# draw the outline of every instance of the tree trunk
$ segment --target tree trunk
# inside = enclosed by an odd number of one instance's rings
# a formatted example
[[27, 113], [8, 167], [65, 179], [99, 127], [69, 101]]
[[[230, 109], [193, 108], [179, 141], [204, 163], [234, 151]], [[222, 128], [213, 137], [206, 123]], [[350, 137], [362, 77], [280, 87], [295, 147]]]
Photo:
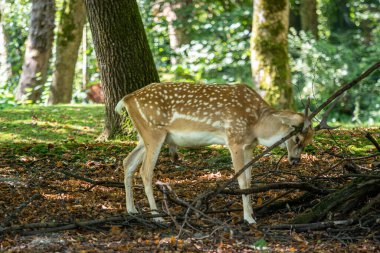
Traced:
[[95, 0], [85, 0], [87, 12], [94, 43], [95, 49], [101, 72], [101, 76], [105, 99], [105, 110], [106, 110], [104, 131], [98, 139], [107, 139], [113, 137], [121, 132], [121, 117], [116, 113], [114, 109], [118, 101], [125, 95], [150, 83], [160, 81], [148, 43], [139, 11], [136, 0], [115, 0], [111, 1]]
[[[175, 54], [176, 50], [184, 44], [189, 43], [188, 36], [186, 30], [186, 26], [188, 17], [184, 12], [183, 8], [186, 8], [190, 5], [185, 1], [174, 1], [170, 2], [165, 2], [162, 7], [162, 15], [166, 17], [166, 21], [168, 22], [168, 27], [169, 43], [170, 47]], [[171, 57], [171, 63], [176, 65], [177, 61], [175, 55]]]
[[318, 22], [317, 9], [317, 5], [316, 0], [300, 0], [300, 5], [301, 27], [303, 31], [309, 32], [316, 38], [318, 38]]
[[86, 21], [85, 8], [83, 0], [65, 0], [62, 7], [60, 24], [59, 25], [56, 49], [56, 58], [52, 84], [51, 89], [51, 93], [49, 99], [49, 104], [70, 103], [72, 98], [74, 75], [75, 77], [75, 66], [77, 61], [80, 45], [82, 38], [83, 28]]
[[288, 0], [254, 0], [253, 26], [252, 30], [251, 49], [251, 62], [253, 78], [255, 83], [260, 93], [269, 104], [281, 109], [294, 107], [293, 91], [290, 79], [290, 72], [288, 52], [288, 41], [287, 41], [289, 17], [289, 7]]
[[6, 45], [7, 45], [7, 37], [5, 33], [3, 17], [3, 8], [4, 1], [2, 0], [0, 2], [0, 87], [6, 86], [6, 84], [11, 75], [11, 67], [9, 63], [8, 62], [8, 53]]
[[290, 1], [289, 14], [289, 27], [291, 27], [295, 29], [298, 33], [302, 28], [301, 27], [300, 6], [300, 5], [298, 1]]
[[31, 19], [29, 34], [26, 44], [26, 49], [22, 72], [18, 86], [15, 93], [16, 99], [20, 101], [30, 100], [36, 103], [41, 97], [42, 91], [47, 78], [47, 74], [54, 36], [55, 0], [33, 0], [32, 4]]

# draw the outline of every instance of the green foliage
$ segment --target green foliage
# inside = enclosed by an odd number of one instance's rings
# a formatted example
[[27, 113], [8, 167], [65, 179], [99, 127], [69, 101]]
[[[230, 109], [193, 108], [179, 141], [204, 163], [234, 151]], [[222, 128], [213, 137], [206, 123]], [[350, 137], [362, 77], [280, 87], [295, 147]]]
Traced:
[[[151, 1], [143, 1], [140, 5], [152, 50], [163, 81], [190, 81], [210, 83], [225, 83], [244, 82], [252, 85], [249, 44], [251, 33], [251, 25], [252, 7], [249, 1], [230, 2], [218, 1], [193, 1], [193, 5], [179, 10], [183, 16], [188, 17], [186, 25], [186, 35], [189, 41], [176, 50], [172, 50], [169, 45], [168, 24], [167, 19], [152, 12], [156, 4]], [[339, 86], [355, 77], [378, 59], [380, 47], [379, 30], [379, 12], [373, 5], [379, 0], [365, 0], [357, 1], [349, 0], [338, 4], [331, 0], [320, 0], [318, 13], [320, 22], [319, 29], [321, 39], [317, 40], [305, 33], [290, 29], [289, 38], [289, 51], [291, 62], [292, 82], [295, 86], [295, 92], [299, 110], [303, 107], [300, 100], [308, 96], [314, 98], [313, 105], [319, 104], [336, 90]], [[334, 115], [333, 121], [341, 121], [370, 124], [378, 122], [380, 118], [380, 108], [379, 94], [373, 91], [379, 90], [379, 74], [378, 71], [344, 96]], [[349, 20], [345, 25], [333, 20], [340, 14], [343, 19], [348, 12]], [[172, 65], [170, 61], [171, 57], [175, 57], [177, 64]], [[174, 23], [175, 26], [183, 28], [180, 23]], [[339, 12], [338, 7], [344, 10]]]
[[[152, 12], [146, 12], [146, 10], [151, 10], [153, 3], [149, 1], [145, 1], [140, 7], [145, 24], [148, 37], [155, 60], [161, 74], [161, 80], [191, 81], [209, 83], [222, 83], [241, 82], [252, 83], [251, 78], [249, 51], [250, 31], [251, 33], [252, 8], [251, 3], [247, 1], [230, 1], [227, 3], [223, 1], [193, 1], [193, 5], [178, 11], [184, 16], [189, 17], [186, 24], [186, 34], [190, 42], [183, 45], [174, 52], [170, 49], [168, 38], [167, 21], [165, 17], [154, 16]], [[171, 65], [170, 58], [174, 56], [177, 60], [177, 64]]]
[[[292, 71], [292, 81], [295, 86], [298, 97], [298, 103], [303, 98], [309, 96], [314, 100], [312, 104], [319, 104], [323, 101], [343, 84], [351, 80], [357, 76], [365, 69], [377, 61], [380, 53], [380, 36], [377, 35], [370, 44], [366, 44], [361, 37], [351, 33], [345, 34], [335, 34], [333, 43], [327, 40], [315, 40], [311, 36], [301, 32], [298, 34], [291, 28], [289, 38], [289, 50], [292, 57], [291, 65]], [[357, 123], [365, 123], [369, 124], [380, 121], [380, 116], [379, 110], [380, 104], [380, 98], [379, 94], [380, 86], [380, 74], [378, 70], [374, 74], [362, 81], [360, 85], [352, 89], [341, 98], [340, 105], [336, 108], [335, 121], [353, 121]], [[303, 106], [299, 104], [300, 109]]]
[[[168, 20], [162, 13], [163, 4], [177, 1], [167, 1], [140, 0], [138, 1], [153, 55], [162, 81], [191, 81], [209, 83], [232, 83], [243, 82], [252, 85], [250, 58], [250, 44], [252, 16], [252, 1], [242, 0], [224, 1], [198, 0], [186, 1], [188, 4], [178, 10], [178, 15], [183, 18], [183, 22], [177, 21], [173, 23], [174, 27], [181, 29], [186, 37], [183, 44], [177, 50], [172, 50], [169, 43]], [[292, 82], [295, 86], [296, 98], [298, 109], [303, 108], [299, 100], [309, 96], [314, 98], [313, 105], [318, 104], [325, 99], [342, 84], [350, 80], [378, 59], [380, 52], [380, 21], [379, 0], [348, 0], [344, 1], [318, 0], [319, 40], [316, 40], [309, 35], [291, 28], [289, 35], [289, 52], [291, 59]], [[0, 86], [0, 109], [16, 106], [12, 93], [17, 84], [21, 71], [25, 49], [25, 42], [28, 35], [31, 1], [23, 0], [10, 0], [5, 3], [3, 19], [7, 37], [8, 60], [12, 67], [12, 77], [7, 83]], [[334, 115], [333, 120], [369, 124], [379, 122], [380, 118], [379, 83], [379, 71], [377, 71], [358, 86], [347, 93], [342, 99]], [[100, 82], [100, 74], [91, 40], [91, 32], [87, 29], [88, 44], [86, 49], [88, 81], [89, 86]], [[81, 48], [76, 71], [74, 96], [73, 101], [81, 103], [86, 101], [86, 95], [82, 83], [83, 48]], [[48, 96], [51, 77], [54, 70], [50, 69], [48, 81], [45, 86], [44, 99]], [[61, 16], [63, 0], [57, 0], [57, 17]], [[297, 7], [292, 0], [291, 8]], [[176, 63], [170, 61], [174, 58]]]

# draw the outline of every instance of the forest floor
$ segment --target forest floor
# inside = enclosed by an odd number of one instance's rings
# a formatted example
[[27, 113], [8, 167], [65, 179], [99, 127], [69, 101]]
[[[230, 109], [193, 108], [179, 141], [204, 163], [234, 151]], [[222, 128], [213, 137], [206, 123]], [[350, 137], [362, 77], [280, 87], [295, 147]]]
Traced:
[[[183, 215], [189, 210], [175, 202], [172, 198], [189, 203], [205, 191], [213, 189], [233, 176], [232, 166], [228, 151], [220, 146], [180, 150], [180, 163], [172, 164], [166, 149], [161, 153], [155, 171], [154, 181], [161, 181], [167, 191], [164, 195], [157, 184], [154, 190], [160, 210], [165, 210], [167, 223], [155, 223], [149, 218], [147, 202], [140, 177], [136, 177], [134, 184], [136, 207], [146, 215], [131, 217], [125, 215], [125, 195], [122, 186], [123, 178], [122, 161], [137, 143], [133, 141], [123, 140], [104, 142], [94, 142], [102, 127], [103, 106], [43, 106], [18, 107], [0, 111], [0, 252], [206, 252], [380, 252], [380, 233], [378, 224], [364, 227], [359, 224], [342, 229], [338, 226], [324, 229], [308, 229], [301, 231], [294, 229], [277, 230], [274, 225], [290, 223], [295, 216], [319, 201], [323, 197], [316, 194], [301, 203], [291, 202], [306, 193], [297, 189], [272, 189], [255, 193], [253, 197], [257, 223], [249, 226], [242, 221], [241, 196], [226, 194], [217, 194], [207, 203], [208, 207], [200, 217], [192, 214]], [[356, 173], [362, 174], [369, 170], [378, 170], [379, 156], [373, 156], [377, 149], [364, 136], [367, 131], [376, 139], [380, 138], [379, 127], [337, 129], [330, 133], [318, 133], [313, 144], [307, 148], [300, 164], [292, 167], [288, 165], [284, 150], [276, 149], [255, 164], [253, 170], [253, 185], [267, 185], [273, 183], [296, 182], [313, 179], [320, 189], [339, 189], [352, 180], [352, 171], [343, 165], [341, 155], [348, 155], [356, 160]], [[350, 213], [343, 216], [328, 215], [327, 220], [348, 220]], [[259, 154], [265, 147], [258, 146], [251, 155]], [[228, 189], [238, 189], [235, 181]]]

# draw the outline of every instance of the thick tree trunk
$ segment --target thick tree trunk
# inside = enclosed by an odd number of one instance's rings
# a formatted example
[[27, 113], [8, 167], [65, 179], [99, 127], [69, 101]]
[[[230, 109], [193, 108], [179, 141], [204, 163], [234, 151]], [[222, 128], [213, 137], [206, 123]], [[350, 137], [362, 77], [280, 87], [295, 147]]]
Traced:
[[318, 38], [318, 23], [317, 8], [317, 4], [316, 0], [301, 0], [300, 3], [300, 11], [301, 23], [301, 27], [303, 31], [310, 32], [316, 38]]
[[289, 19], [289, 7], [288, 0], [254, 0], [253, 26], [252, 30], [251, 49], [251, 59], [253, 79], [259, 91], [268, 103], [278, 108], [291, 108], [294, 106], [293, 91], [290, 79], [290, 72], [288, 52], [288, 43], [287, 39]]
[[7, 60], [8, 60], [7, 47], [6, 48], [7, 41], [7, 37], [5, 33], [3, 17], [3, 10], [5, 1], [1, 0], [0, 3], [0, 87], [5, 86], [8, 80], [11, 75], [11, 67]]
[[30, 100], [34, 102], [38, 101], [40, 98], [47, 78], [47, 74], [54, 36], [55, 0], [33, 0], [32, 4], [31, 21], [28, 39], [26, 43], [26, 49], [23, 68], [19, 83], [15, 93], [16, 99], [20, 101]]
[[111, 1], [95, 0], [85, 0], [88, 18], [93, 37], [95, 49], [101, 72], [101, 76], [105, 99], [105, 108], [106, 112], [105, 121], [105, 127], [100, 139], [106, 139], [114, 137], [117, 134], [121, 133], [121, 117], [116, 113], [114, 109], [118, 101], [125, 95], [150, 83], [160, 81], [148, 43], [139, 11], [136, 0], [115, 0]]
[[82, 38], [83, 28], [86, 21], [85, 8], [83, 0], [65, 0], [63, 4], [61, 12], [62, 14], [59, 26], [56, 50], [56, 58], [52, 84], [51, 89], [51, 93], [49, 99], [49, 104], [70, 103], [72, 98], [73, 84], [75, 73], [75, 66], [77, 61], [80, 45]]

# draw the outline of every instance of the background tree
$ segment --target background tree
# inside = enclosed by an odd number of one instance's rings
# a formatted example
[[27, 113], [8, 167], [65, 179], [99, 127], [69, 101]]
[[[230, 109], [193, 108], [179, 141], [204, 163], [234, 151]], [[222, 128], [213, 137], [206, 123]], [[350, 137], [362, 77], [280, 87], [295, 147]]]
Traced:
[[316, 38], [318, 38], [318, 23], [317, 8], [317, 4], [316, 0], [301, 0], [300, 3], [300, 15], [301, 27], [303, 31], [309, 32]]
[[30, 15], [31, 19], [28, 39], [26, 43], [26, 49], [22, 71], [19, 83], [15, 93], [16, 99], [20, 101], [29, 100], [35, 102], [39, 100], [43, 91], [43, 87], [47, 79], [47, 72], [53, 44], [54, 33], [55, 4], [54, 0], [33, 0], [32, 5], [32, 10]]
[[105, 98], [105, 108], [106, 112], [105, 121], [105, 127], [100, 139], [107, 139], [112, 137], [121, 132], [120, 116], [114, 110], [117, 103], [123, 96], [152, 82], [159, 81], [158, 75], [145, 33], [144, 28], [137, 4], [135, 0], [116, 0], [111, 2], [100, 0], [85, 0], [89, 22], [93, 37], [96, 53], [100, 68]]
[[7, 81], [11, 75], [11, 70], [10, 65], [8, 62], [8, 54], [6, 45], [8, 40], [5, 32], [4, 25], [4, 21], [3, 16], [5, 4], [5, 0], [0, 0], [0, 87], [5, 86]]
[[289, 19], [289, 5], [288, 0], [254, 0], [253, 25], [252, 29], [251, 50], [251, 60], [253, 77], [255, 84], [260, 91], [267, 102], [279, 108], [291, 108], [294, 106], [293, 91], [290, 79], [290, 72], [288, 52], [288, 40], [287, 42]]
[[186, 28], [187, 26], [191, 10], [193, 6], [192, 4], [192, 0], [185, 1], [158, 1], [154, 2], [155, 16], [160, 17], [165, 17], [168, 26], [167, 27], [168, 30], [169, 44], [173, 54], [170, 59], [172, 64], [176, 64], [177, 62], [175, 54], [180, 47], [185, 44], [189, 43], [189, 33]]
[[75, 73], [75, 67], [77, 60], [79, 47], [82, 39], [83, 29], [86, 19], [85, 5], [83, 0], [64, 0], [61, 11], [61, 16], [58, 31], [56, 46], [56, 57], [53, 78], [51, 88], [51, 93], [49, 99], [49, 103], [53, 104], [64, 103], [70, 103], [72, 98], [74, 77]]
[[297, 0], [290, 0], [289, 3], [290, 4], [289, 11], [289, 27], [293, 28], [298, 32], [302, 30], [301, 26], [300, 7], [300, 2]]

